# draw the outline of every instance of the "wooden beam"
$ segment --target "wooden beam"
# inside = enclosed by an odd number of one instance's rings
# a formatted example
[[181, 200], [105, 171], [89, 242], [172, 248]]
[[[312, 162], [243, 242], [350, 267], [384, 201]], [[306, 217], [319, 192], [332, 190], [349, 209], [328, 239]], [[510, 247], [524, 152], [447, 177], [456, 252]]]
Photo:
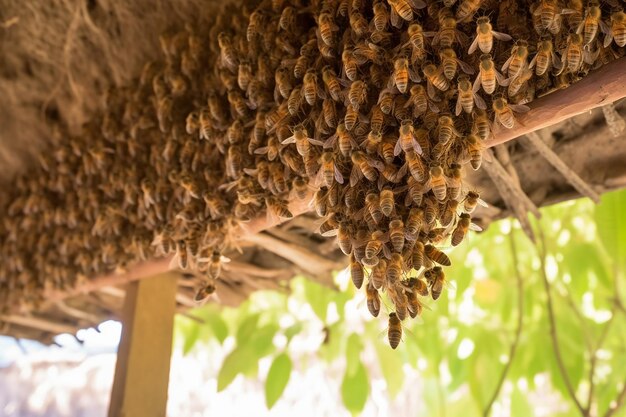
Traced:
[[511, 129], [506, 129], [499, 125], [494, 126], [493, 136], [484, 143], [489, 147], [512, 140], [528, 133], [553, 125], [577, 115], [614, 102], [626, 96], [626, 57], [622, 57], [592, 72], [581, 80], [568, 87], [532, 101], [528, 106], [532, 109], [524, 114], [516, 114], [517, 124]]
[[129, 282], [124, 306], [122, 335], [119, 347], [108, 417], [165, 417], [173, 334], [173, 326], [176, 303], [177, 275], [172, 273], [165, 273], [144, 280]]

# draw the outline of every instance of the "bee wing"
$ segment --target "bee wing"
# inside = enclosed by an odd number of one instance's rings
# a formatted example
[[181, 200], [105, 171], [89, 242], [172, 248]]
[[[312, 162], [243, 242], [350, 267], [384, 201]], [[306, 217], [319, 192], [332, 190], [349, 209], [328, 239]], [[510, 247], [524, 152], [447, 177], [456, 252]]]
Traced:
[[356, 185], [363, 176], [363, 175], [357, 165], [353, 165], [350, 176], [350, 186], [353, 187]]
[[479, 226], [474, 223], [470, 223], [469, 229], [475, 231], [480, 232], [484, 230]]
[[479, 109], [485, 110], [486, 108], [486, 104], [483, 98], [477, 93], [473, 93], [473, 97], [476, 105]]
[[[391, 251], [385, 242], [384, 244], [383, 242], [382, 249], [383, 253], [386, 258], [389, 259], [391, 258]], [[387, 238], [386, 240], [388, 240], [388, 235]]]
[[602, 32], [606, 34], [607, 34], [610, 32], [610, 28], [609, 27], [603, 20], [599, 20], [599, 27]]
[[260, 155], [267, 154], [269, 150], [268, 146], [263, 146], [265, 147], [260, 147], [255, 150], [254, 153], [258, 155]]
[[433, 85], [429, 80], [427, 83], [427, 92], [429, 97], [433, 100], [437, 99], [436, 98], [436, 93], [435, 89]]
[[529, 67], [531, 70], [536, 64], [538, 54], [536, 54], [530, 62]]
[[565, 62], [566, 58], [564, 61], [561, 61], [561, 60], [556, 53], [552, 52], [552, 59], [553, 65], [555, 68], [559, 68], [562, 70], [565, 66]]
[[461, 94], [459, 92], [457, 99], [455, 109], [455, 115], [458, 116], [461, 114], [462, 110], [461, 98]]
[[521, 113], [525, 113], [529, 111], [530, 109], [528, 106], [520, 104], [516, 105], [517, 104], [509, 104], [509, 106], [514, 112]]
[[599, 55], [600, 51], [599, 47], [597, 50], [593, 52], [589, 50], [585, 49], [583, 53], [583, 58], [584, 62], [590, 65], [594, 63]]
[[281, 142], [281, 144], [285, 145], [287, 144], [291, 144], [296, 142], [295, 137], [295, 135], [292, 135]]
[[339, 169], [335, 166], [334, 167], [334, 177], [336, 181], [340, 184], [343, 184], [344, 182], [344, 178], [342, 174]]
[[324, 146], [324, 142], [321, 141], [316, 139], [311, 138], [307, 138], [310, 143], [317, 146]]
[[401, 152], [402, 150], [401, 146], [401, 142], [400, 138], [398, 138], [395, 145], [394, 150], [394, 156], [398, 156]]
[[323, 144], [324, 149], [333, 147], [336, 142], [338, 137], [337, 133], [334, 134], [328, 138], [326, 140]]
[[423, 153], [422, 147], [421, 146], [417, 141], [414, 135], [411, 135], [411, 140], [413, 148], [418, 155], [422, 155]]
[[409, 2], [412, 8], [417, 9], [422, 9], [426, 7], [428, 5], [422, 0], [409, 0]]
[[480, 198], [478, 198], [477, 203], [482, 206], [486, 208], [490, 206], [485, 202], [485, 201]]
[[498, 84], [500, 84], [502, 86], [508, 86], [511, 80], [509, 79], [505, 79], [503, 75], [498, 71], [494, 69], [495, 74]]
[[400, 28], [402, 24], [402, 20], [397, 12], [393, 6], [391, 6], [390, 9], [390, 19], [391, 23], [394, 27], [399, 29]]
[[502, 66], [501, 69], [503, 72], [507, 70], [514, 56], [513, 57], [513, 53], [505, 62]]
[[613, 35], [611, 30], [609, 28], [609, 30], [606, 35], [603, 44], [604, 48], [606, 48], [612, 43], [613, 39]]
[[458, 64], [462, 71], [466, 73], [467, 74], [474, 74], [475, 72], [474, 68], [465, 62], [458, 59], [456, 59], [457, 64]]
[[478, 46], [478, 36], [476, 36], [473, 41], [468, 50], [468, 54], [473, 54], [476, 50]]
[[473, 84], [472, 90], [475, 94], [480, 88], [481, 86], [481, 81], [482, 77], [480, 71]]
[[492, 33], [494, 37], [495, 38], [502, 41], [509, 41], [513, 38], [510, 35], [503, 33], [495, 31], [492, 31]]

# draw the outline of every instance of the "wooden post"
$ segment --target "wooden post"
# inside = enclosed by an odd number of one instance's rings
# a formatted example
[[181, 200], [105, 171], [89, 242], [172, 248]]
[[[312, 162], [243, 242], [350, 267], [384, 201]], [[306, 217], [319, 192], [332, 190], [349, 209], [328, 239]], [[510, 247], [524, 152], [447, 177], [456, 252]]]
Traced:
[[128, 283], [123, 315], [123, 329], [117, 356], [115, 374], [111, 396], [108, 417], [165, 417], [173, 333], [173, 326], [176, 302], [177, 275], [173, 273], [165, 273], [146, 279]]

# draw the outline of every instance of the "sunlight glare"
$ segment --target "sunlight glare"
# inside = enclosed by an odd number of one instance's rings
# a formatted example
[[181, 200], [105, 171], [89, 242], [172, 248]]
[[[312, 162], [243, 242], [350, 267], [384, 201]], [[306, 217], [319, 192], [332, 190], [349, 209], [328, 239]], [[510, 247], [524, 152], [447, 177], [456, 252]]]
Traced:
[[474, 342], [470, 339], [466, 338], [464, 338], [459, 345], [457, 352], [457, 357], [462, 360], [464, 360], [471, 356], [474, 350], [475, 346]]

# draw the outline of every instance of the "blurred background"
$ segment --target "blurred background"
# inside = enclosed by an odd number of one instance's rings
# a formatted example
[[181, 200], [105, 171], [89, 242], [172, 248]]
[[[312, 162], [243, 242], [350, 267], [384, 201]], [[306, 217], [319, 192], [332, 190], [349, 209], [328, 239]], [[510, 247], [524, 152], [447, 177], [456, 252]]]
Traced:
[[[168, 416], [352, 416], [525, 416], [625, 416], [626, 389], [626, 311], [622, 302], [626, 261], [626, 191], [605, 194], [597, 207], [585, 198], [541, 209], [541, 219], [533, 222], [537, 242], [530, 242], [514, 220], [494, 221], [484, 233], [474, 233], [450, 254], [453, 266], [446, 271], [449, 283], [439, 302], [427, 304], [421, 318], [403, 327], [403, 341], [395, 352], [386, 343], [386, 319], [369, 316], [364, 295], [353, 288], [348, 271], [336, 271], [334, 285], [324, 286], [300, 276], [290, 282], [290, 291], [258, 291], [237, 308], [220, 307], [215, 301], [177, 317], [168, 404]], [[0, 338], [0, 416], [106, 416], [121, 325], [110, 320], [93, 329], [56, 337], [54, 347], [6, 337]], [[380, 316], [389, 314], [383, 306]]]

